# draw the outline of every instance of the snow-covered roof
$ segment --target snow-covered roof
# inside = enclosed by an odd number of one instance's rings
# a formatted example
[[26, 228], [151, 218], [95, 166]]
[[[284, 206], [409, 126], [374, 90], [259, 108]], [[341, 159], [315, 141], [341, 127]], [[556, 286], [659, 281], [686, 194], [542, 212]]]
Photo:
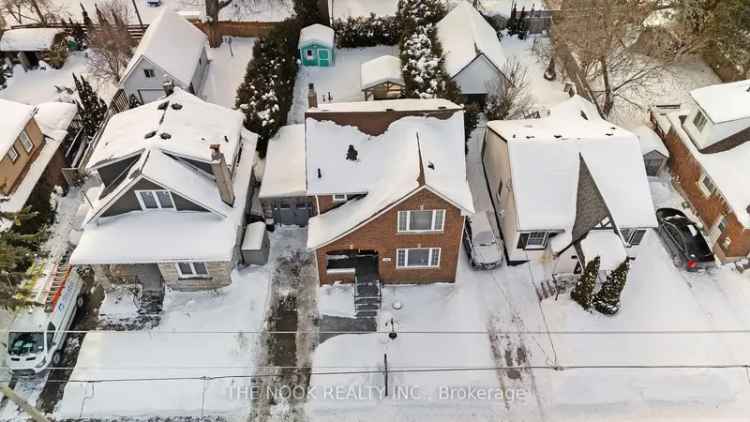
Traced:
[[67, 134], [68, 129], [78, 110], [75, 104], [60, 102], [46, 102], [38, 105], [35, 119], [39, 127], [43, 134], [57, 141], [63, 141]]
[[331, 16], [335, 19], [346, 19], [350, 17], [369, 17], [371, 13], [377, 16], [395, 16], [397, 11], [398, 0], [327, 0], [329, 4], [328, 10], [332, 11]]
[[684, 130], [678, 113], [671, 113], [667, 116], [679, 137], [691, 154], [700, 164], [704, 171], [711, 179], [739, 221], [746, 229], [750, 228], [750, 213], [748, 209], [750, 205], [750, 173], [746, 170], [750, 160], [750, 142], [743, 143], [729, 150], [715, 153], [705, 154], [698, 151], [688, 134]]
[[5, 31], [0, 39], [0, 51], [6, 51], [10, 52], [17, 51], [43, 51], [48, 50], [52, 47], [55, 37], [64, 31], [59, 28], [20, 28], [18, 29], [12, 29]]
[[[154, 211], [133, 211], [118, 216], [102, 218], [87, 224], [76, 248], [71, 256], [70, 262], [74, 264], [124, 264], [187, 261], [231, 261], [236, 244], [238, 231], [243, 220], [253, 166], [256, 138], [248, 139], [242, 138], [243, 153], [235, 171], [233, 182], [235, 197], [235, 207], [222, 203], [220, 207], [225, 216], [212, 212], [162, 210]], [[218, 197], [218, 190], [214, 182], [204, 175], [156, 151], [151, 152], [160, 157], [150, 171], [157, 172], [162, 171], [171, 173], [172, 182], [191, 173], [195, 176], [180, 185], [180, 189], [191, 188], [191, 192], [176, 190], [178, 194], [190, 195], [191, 201], [195, 198], [197, 187], [191, 187], [199, 177], [213, 184], [211, 191], [199, 195], [204, 205], [209, 202], [213, 191]], [[163, 160], [173, 161], [171, 168], [158, 168], [168, 162]], [[175, 166], [182, 166], [183, 170], [175, 171]], [[215, 202], [212, 207], [220, 208]]]
[[154, 146], [165, 153], [206, 162], [211, 161], [210, 144], [220, 144], [225, 156], [233, 156], [237, 149], [244, 116], [241, 112], [203, 101], [199, 98], [179, 88], [175, 88], [175, 92], [170, 96], [162, 100], [149, 103], [117, 114], [110, 119], [89, 161], [88, 168], [94, 168], [130, 156]]
[[641, 153], [644, 155], [652, 151], [656, 151], [666, 157], [669, 157], [669, 152], [661, 139], [652, 129], [644, 125], [641, 125], [631, 130], [638, 137], [641, 148]]
[[395, 56], [385, 55], [366, 62], [361, 65], [361, 88], [364, 90], [386, 82], [394, 83], [403, 86], [404, 82], [401, 67], [401, 60]]
[[305, 124], [298, 124], [281, 127], [275, 136], [269, 141], [264, 172], [259, 195], [260, 198], [266, 198], [296, 196], [304, 196], [306, 192], [305, 151]]
[[260, 221], [249, 224], [247, 227], [244, 234], [244, 238], [241, 246], [241, 250], [260, 250], [263, 244], [263, 240], [266, 232], [266, 226], [264, 222]]
[[135, 68], [137, 63], [144, 57], [187, 87], [190, 83], [201, 55], [205, 47], [207, 36], [187, 20], [168, 8], [165, 9], [152, 21], [135, 51], [122, 77], [123, 82]]
[[[538, 119], [495, 121], [488, 122], [488, 127], [508, 142], [509, 156], [519, 230], [566, 230], [571, 228], [575, 220], [580, 158], [584, 160], [616, 223], [621, 227], [656, 227], [655, 214], [639, 143], [635, 135], [600, 118], [598, 114], [590, 115], [580, 107], [581, 100], [573, 97], [563, 106], [552, 109], [549, 117]], [[579, 112], [584, 111], [586, 118]]]
[[750, 80], [744, 80], [735, 82], [713, 85], [696, 89], [689, 93], [695, 101], [714, 123], [719, 123], [742, 119], [750, 117]]
[[31, 106], [17, 102], [0, 99], [0, 127], [0, 158], [5, 155], [16, 140], [34, 114], [35, 108]]
[[380, 112], [395, 111], [399, 112], [406, 111], [416, 112], [423, 111], [452, 110], [461, 110], [463, 107], [445, 99], [398, 99], [394, 100], [364, 101], [357, 102], [323, 103], [314, 108], [310, 108], [308, 112], [315, 113], [330, 112], [335, 113]]
[[[351, 200], [342, 206], [310, 219], [308, 231], [308, 248], [317, 248], [344, 235], [367, 221], [388, 207], [407, 197], [417, 189], [427, 189], [459, 208], [466, 214], [473, 214], [473, 202], [466, 177], [466, 168], [464, 158], [463, 113], [458, 111], [444, 121], [435, 117], [407, 116], [396, 121], [380, 136], [370, 136], [351, 126], [340, 126], [330, 121], [320, 121], [307, 117], [306, 123], [308, 194], [353, 193], [368, 193], [362, 198]], [[357, 161], [346, 159], [350, 144], [357, 152]], [[420, 187], [419, 178], [423, 168], [424, 186]]]
[[469, 2], [462, 1], [437, 24], [437, 36], [443, 48], [445, 59], [444, 65], [448, 74], [453, 77], [468, 65], [480, 54], [485, 55], [499, 71], [507, 61], [501, 45], [495, 31], [482, 16]]
[[627, 254], [622, 240], [613, 230], [591, 230], [584, 239], [580, 240], [580, 247], [588, 263], [596, 257], [600, 257], [600, 271], [612, 271], [626, 260]]
[[334, 30], [327, 26], [320, 24], [314, 24], [306, 27], [301, 30], [298, 44], [298, 48], [301, 48], [307, 45], [313, 44], [317, 44], [325, 47], [332, 48], [334, 47]]

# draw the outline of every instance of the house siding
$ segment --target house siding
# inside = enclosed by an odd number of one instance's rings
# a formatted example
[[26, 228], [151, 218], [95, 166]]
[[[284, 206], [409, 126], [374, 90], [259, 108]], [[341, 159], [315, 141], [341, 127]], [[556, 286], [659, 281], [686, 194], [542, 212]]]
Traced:
[[44, 138], [35, 120], [32, 117], [25, 126], [24, 129], [34, 145], [31, 152], [27, 153], [20, 141], [20, 133], [13, 144], [19, 156], [15, 162], [11, 160], [6, 152], [0, 159], [0, 193], [7, 195], [13, 193], [23, 178], [31, 164], [41, 150], [44, 143]]
[[[135, 193], [136, 190], [161, 190], [166, 188], [146, 180], [140, 180], [124, 193], [101, 214], [102, 217], [108, 217], [122, 214], [133, 211], [142, 211]], [[198, 211], [209, 212], [206, 209], [188, 200], [173, 192], [172, 194], [176, 209], [179, 211]]]
[[[330, 284], [337, 281], [348, 282], [353, 281], [353, 275], [326, 274], [326, 254], [333, 251], [352, 250], [374, 250], [378, 252], [380, 280], [384, 283], [395, 284], [442, 282], [454, 282], [455, 278], [462, 236], [464, 220], [460, 210], [427, 189], [423, 189], [416, 192], [410, 197], [358, 229], [335, 241], [316, 250], [317, 267], [321, 284]], [[446, 209], [444, 229], [441, 233], [423, 234], [397, 234], [397, 211], [416, 210], [420, 209]], [[440, 266], [434, 269], [396, 269], [396, 248], [433, 247], [441, 248]]]
[[114, 181], [136, 161], [139, 157], [139, 155], [135, 155], [135, 156], [114, 162], [98, 169], [97, 170], [98, 175], [105, 187], [110, 185]]
[[481, 53], [469, 64], [452, 78], [457, 84], [464, 95], [485, 95], [491, 92], [500, 92], [505, 88], [503, 83], [504, 77], [500, 71]]
[[192, 77], [191, 82], [195, 95], [200, 95], [202, 92], [203, 86], [206, 79], [208, 66], [208, 59], [207, 54], [205, 46], [201, 52], [200, 58]]
[[[675, 177], [676, 183], [696, 213], [702, 221], [707, 231], [713, 228], [719, 221], [722, 216], [726, 215], [727, 228], [716, 240], [712, 246], [714, 252], [722, 261], [732, 261], [750, 255], [750, 230], [745, 229], [721, 197], [715, 193], [706, 197], [698, 186], [698, 182], [703, 172], [699, 162], [695, 159], [675, 129], [671, 128], [663, 140], [670, 153], [669, 164]], [[731, 238], [731, 242], [727, 248], [723, 247], [726, 237]]]

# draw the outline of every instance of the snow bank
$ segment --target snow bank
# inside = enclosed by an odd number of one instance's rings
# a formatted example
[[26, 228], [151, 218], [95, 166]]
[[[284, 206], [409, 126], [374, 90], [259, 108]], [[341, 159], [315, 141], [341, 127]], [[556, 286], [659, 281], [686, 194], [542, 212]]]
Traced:
[[43, 134], [57, 141], [62, 142], [66, 136], [69, 126], [78, 111], [76, 104], [57, 102], [48, 102], [37, 105], [37, 113], [34, 117]]
[[15, 142], [19, 135], [33, 115], [35, 110], [34, 107], [21, 103], [0, 99], [0, 113], [3, 117], [0, 121], [0, 153], [3, 157]]

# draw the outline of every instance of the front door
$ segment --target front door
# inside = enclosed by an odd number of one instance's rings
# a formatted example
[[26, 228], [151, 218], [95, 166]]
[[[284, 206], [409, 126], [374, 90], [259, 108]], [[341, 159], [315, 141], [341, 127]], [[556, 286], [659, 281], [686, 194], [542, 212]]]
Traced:
[[322, 48], [318, 50], [318, 62], [319, 66], [325, 67], [330, 66], [330, 52], [327, 50]]

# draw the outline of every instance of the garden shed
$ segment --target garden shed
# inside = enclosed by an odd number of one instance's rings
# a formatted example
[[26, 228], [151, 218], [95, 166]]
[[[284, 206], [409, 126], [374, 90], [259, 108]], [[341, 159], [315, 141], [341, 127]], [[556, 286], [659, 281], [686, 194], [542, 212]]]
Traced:
[[300, 60], [304, 66], [331, 67], [334, 63], [334, 32], [332, 28], [319, 24], [314, 24], [301, 29], [298, 47], [298, 52]]
[[0, 51], [10, 58], [13, 63], [21, 64], [25, 70], [36, 68], [41, 60], [46, 60], [49, 52], [56, 46], [63, 43], [66, 36], [64, 32], [61, 28], [19, 28], [5, 31], [0, 39]]
[[361, 65], [361, 87], [366, 101], [372, 99], [376, 100], [389, 99], [401, 98], [405, 84], [403, 78], [401, 67], [401, 60], [395, 56], [385, 55], [366, 62]]
[[255, 222], [250, 224], [246, 228], [244, 238], [241, 247], [241, 252], [244, 264], [263, 265], [267, 263], [269, 254], [270, 242], [266, 228], [265, 222]]
[[639, 126], [631, 131], [638, 137], [646, 171], [648, 176], [657, 176], [665, 166], [669, 156], [669, 152], [659, 136], [650, 128], [646, 126]]

